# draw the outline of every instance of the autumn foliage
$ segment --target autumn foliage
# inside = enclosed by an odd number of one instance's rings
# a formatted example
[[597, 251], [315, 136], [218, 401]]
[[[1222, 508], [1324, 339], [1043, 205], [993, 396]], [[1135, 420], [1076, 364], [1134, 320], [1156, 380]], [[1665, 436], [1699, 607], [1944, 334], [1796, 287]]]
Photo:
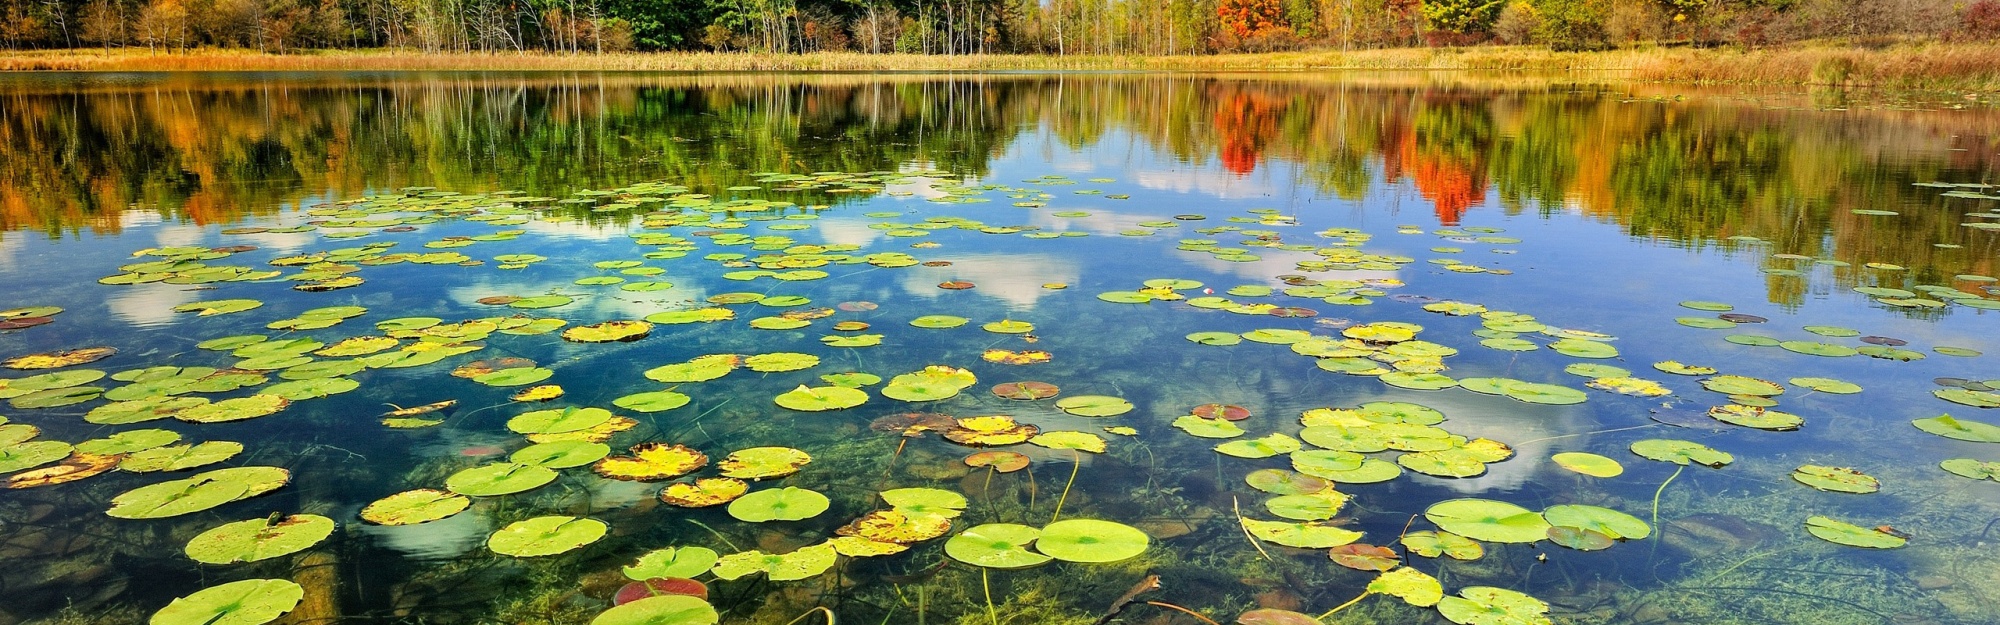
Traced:
[[1273, 34], [1285, 30], [1284, 8], [1279, 0], [1221, 0], [1217, 5], [1217, 12], [1221, 27], [1238, 39], [1246, 39]]

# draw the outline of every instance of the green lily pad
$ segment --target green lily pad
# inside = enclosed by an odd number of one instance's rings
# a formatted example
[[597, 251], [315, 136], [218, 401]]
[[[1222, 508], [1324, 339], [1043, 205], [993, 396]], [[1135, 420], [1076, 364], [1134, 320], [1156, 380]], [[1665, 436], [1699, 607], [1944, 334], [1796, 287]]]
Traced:
[[78, 453], [97, 455], [115, 455], [128, 454], [173, 444], [182, 438], [179, 433], [161, 429], [144, 429], [120, 432], [104, 438], [85, 441], [76, 445], [74, 450]]
[[1841, 545], [1879, 549], [1899, 548], [1907, 544], [1907, 538], [1877, 529], [1863, 527], [1826, 517], [1817, 515], [1808, 518], [1805, 524], [1807, 531], [1818, 538]]
[[1549, 525], [1560, 528], [1566, 527], [1593, 531], [1615, 539], [1642, 540], [1651, 534], [1651, 528], [1646, 522], [1623, 512], [1596, 506], [1568, 504], [1549, 506], [1542, 514]]
[[508, 430], [524, 435], [543, 434], [556, 434], [586, 430], [600, 425], [612, 419], [614, 415], [607, 410], [591, 407], [570, 407], [532, 411], [510, 418], [507, 422]]
[[1246, 432], [1228, 420], [1219, 418], [1213, 419], [1208, 419], [1193, 415], [1184, 415], [1172, 422], [1173, 426], [1182, 430], [1193, 436], [1205, 438], [1232, 438], [1241, 436]]
[[1878, 479], [1850, 468], [1833, 467], [1809, 464], [1798, 467], [1791, 475], [1794, 480], [1816, 489], [1824, 491], [1863, 494], [1876, 492], [1880, 490], [1881, 485]]
[[1035, 528], [1017, 524], [995, 523], [972, 527], [946, 541], [944, 548], [946, 555], [961, 562], [985, 568], [1004, 569], [1021, 569], [1040, 565], [1052, 560], [1050, 556], [1029, 551], [1027, 547], [1041, 536], [1041, 531]]
[[455, 493], [471, 496], [497, 496], [523, 492], [548, 484], [556, 479], [557, 473], [552, 469], [540, 466], [510, 462], [483, 465], [458, 471], [446, 479], [446, 488]]
[[1108, 302], [1126, 304], [1145, 304], [1150, 302], [1155, 298], [1147, 293], [1132, 291], [1111, 291], [1098, 294], [1097, 299]]
[[1751, 405], [1752, 401], [1764, 399], [1753, 396], [1732, 396], [1733, 400], [1740, 403], [1714, 407], [1708, 412], [1709, 416], [1719, 421], [1752, 428], [1777, 431], [1795, 430], [1802, 426], [1804, 419], [1792, 414]]
[[735, 451], [720, 463], [721, 473], [727, 477], [742, 479], [761, 479], [787, 476], [798, 472], [801, 467], [811, 462], [811, 456], [803, 451], [786, 447], [756, 447]]
[[1854, 348], [1842, 345], [1821, 342], [1803, 341], [1783, 341], [1779, 346], [1789, 351], [1803, 354], [1826, 357], [1847, 357], [1861, 353]]
[[1849, 394], [1858, 393], [1863, 390], [1861, 386], [1852, 383], [1830, 378], [1814, 377], [1799, 377], [1788, 380], [1791, 384], [1820, 392], [1834, 394]]
[[608, 532], [608, 525], [595, 519], [556, 515], [537, 517], [511, 523], [492, 534], [487, 541], [488, 548], [496, 553], [517, 557], [535, 557], [553, 555], [568, 552], [596, 542]]
[[1979, 408], [1993, 408], [2000, 407], [2000, 393], [1985, 391], [1977, 391], [1959, 388], [1952, 388], [1948, 389], [1940, 389], [1933, 391], [1934, 396], [1953, 403]]
[[1551, 622], [1547, 615], [1549, 607], [1546, 603], [1520, 592], [1492, 587], [1475, 586], [1462, 589], [1459, 595], [1443, 597], [1437, 605], [1438, 612], [1451, 622], [1463, 625], [1547, 625]]
[[1582, 452], [1565, 452], [1552, 455], [1552, 460], [1562, 467], [1571, 471], [1585, 475], [1602, 478], [1614, 477], [1623, 473], [1624, 469], [1616, 460], [1600, 455]]
[[130, 519], [164, 518], [197, 512], [266, 493], [281, 487], [289, 481], [290, 472], [276, 467], [252, 466], [220, 469], [206, 472], [187, 478], [138, 487], [113, 498], [107, 514], [115, 518]]
[[519, 367], [515, 368], [502, 369], [474, 377], [472, 381], [489, 386], [504, 387], [520, 386], [541, 382], [553, 376], [554, 372], [550, 369], [538, 367]]
[[1406, 534], [1399, 542], [1412, 553], [1425, 557], [1433, 558], [1444, 556], [1459, 560], [1475, 560], [1483, 556], [1484, 548], [1478, 543], [1465, 537], [1446, 531], [1419, 531]]
[[637, 412], [648, 413], [660, 412], [677, 408], [687, 405], [690, 401], [689, 396], [673, 391], [652, 391], [632, 394], [620, 397], [611, 402], [616, 406]]
[[17, 409], [43, 409], [74, 405], [97, 399], [101, 396], [104, 389], [96, 387], [65, 387], [31, 392], [9, 399], [9, 405]]
[[831, 503], [827, 497], [815, 491], [793, 487], [784, 487], [749, 493], [731, 502], [728, 507], [729, 514], [737, 519], [749, 522], [794, 521], [812, 518], [827, 510]]
[[1709, 317], [1679, 317], [1674, 320], [1680, 325], [1700, 329], [1728, 329], [1735, 328], [1737, 324], [1727, 320]]
[[1349, 498], [1345, 495], [1330, 491], [1301, 495], [1288, 495], [1275, 497], [1265, 502], [1266, 509], [1276, 516], [1297, 521], [1320, 521], [1334, 518]]
[[212, 316], [246, 311], [261, 307], [263, 302], [250, 299], [229, 299], [227, 300], [214, 300], [195, 302], [180, 305], [173, 308], [174, 312], [197, 312], [200, 317]]
[[1564, 338], [1551, 343], [1548, 347], [1552, 350], [1571, 357], [1596, 359], [1615, 358], [1620, 354], [1616, 348], [1608, 343], [1598, 341], [1575, 338]]
[[1398, 456], [1397, 463], [1410, 470], [1436, 477], [1459, 478], [1473, 477], [1485, 473], [1486, 469], [1483, 458], [1462, 449], [1445, 449], [1405, 454]]
[[[838, 386], [809, 387], [802, 385], [795, 389], [777, 396], [774, 401], [779, 406], [793, 410], [806, 411], [821, 411], [843, 409], [858, 406], [868, 401], [869, 395], [860, 389]], [[897, 387], [891, 386], [882, 390], [885, 395], [900, 399], [888, 391]]]
[[1452, 387], [1457, 385], [1457, 381], [1447, 376], [1433, 373], [1419, 373], [1399, 371], [1382, 375], [1378, 379], [1391, 386], [1413, 390], [1439, 390]]
[[528, 297], [516, 300], [508, 304], [511, 308], [522, 309], [544, 309], [564, 306], [574, 302], [574, 298], [560, 295], [546, 295], [540, 296]]
[[223, 461], [240, 454], [244, 448], [242, 444], [229, 441], [208, 441], [192, 445], [173, 445], [134, 452], [119, 463], [120, 471], [139, 473], [143, 472], [176, 471], [192, 469]]
[[1056, 402], [1056, 407], [1069, 414], [1088, 417], [1106, 417], [1119, 415], [1130, 411], [1135, 407], [1132, 403], [1121, 398], [1097, 395], [1080, 395], [1062, 398]]
[[1190, 341], [1203, 345], [1220, 346], [1236, 345], [1242, 342], [1242, 337], [1236, 333], [1213, 331], [1190, 333], [1185, 338]]
[[516, 451], [509, 456], [510, 462], [521, 464], [541, 466], [553, 469], [573, 468], [591, 464], [609, 455], [611, 447], [602, 443], [584, 440], [560, 440], [532, 445]]
[[1280, 469], [1268, 468], [1249, 472], [1244, 478], [1246, 484], [1260, 491], [1280, 495], [1300, 495], [1316, 493], [1329, 490], [1332, 486], [1327, 480], [1304, 474]]
[[259, 625], [277, 620], [297, 606], [304, 596], [304, 588], [291, 581], [279, 579], [249, 579], [213, 586], [175, 600], [151, 616], [148, 625]]
[[1542, 515], [1513, 504], [1491, 500], [1467, 498], [1450, 500], [1434, 504], [1424, 512], [1424, 517], [1446, 531], [1477, 540], [1504, 543], [1531, 543], [1546, 538], [1549, 523]]
[[306, 514], [281, 517], [276, 516], [235, 522], [213, 528], [198, 535], [188, 542], [184, 550], [189, 557], [200, 562], [219, 565], [258, 561], [302, 551], [326, 539], [335, 529], [335, 522], [328, 517]]
[[1582, 391], [1557, 385], [1514, 381], [1503, 389], [1503, 394], [1510, 398], [1528, 403], [1548, 405], [1571, 405], [1585, 402], [1589, 397]]
[[839, 554], [831, 544], [821, 543], [783, 554], [771, 554], [756, 550], [723, 556], [711, 571], [716, 577], [726, 580], [732, 580], [763, 571], [772, 581], [793, 581], [817, 576], [833, 566]]
[[2000, 481], [2000, 462], [1981, 461], [1969, 458], [1956, 458], [1943, 461], [1940, 465], [1946, 471], [1960, 476], [1976, 480], [1987, 480]]
[[1778, 396], [1786, 390], [1777, 383], [1750, 377], [1735, 375], [1719, 375], [1701, 381], [1702, 385], [1709, 390], [1728, 395], [1742, 395], [1764, 397]]
[[1734, 461], [1733, 455], [1694, 442], [1669, 439], [1647, 439], [1634, 442], [1629, 446], [1632, 452], [1648, 459], [1684, 465], [1691, 463], [1720, 468]]
[[910, 325], [920, 328], [933, 329], [948, 329], [962, 326], [970, 322], [968, 318], [946, 315], [927, 315], [918, 317], [910, 321]]
[[1686, 308], [1711, 312], [1728, 312], [1734, 310], [1733, 306], [1729, 304], [1720, 302], [1691, 300], [1679, 302], [1679, 305]]
[[648, 597], [613, 607], [594, 618], [589, 625], [713, 625], [719, 622], [720, 616], [713, 606], [701, 598], [682, 595], [662, 595]]
[[820, 379], [834, 386], [857, 388], [874, 385], [882, 381], [881, 377], [873, 374], [858, 372], [847, 372], [821, 375]]
[[781, 352], [750, 356], [744, 359], [742, 364], [753, 371], [766, 373], [802, 370], [819, 364], [820, 359], [809, 354]]
[[1148, 548], [1151, 540], [1145, 533], [1135, 528], [1115, 522], [1089, 519], [1070, 519], [1052, 523], [1044, 527], [1036, 544], [1037, 550], [1057, 560], [1082, 563], [1109, 563], [1136, 557]]
[[1301, 449], [1302, 443], [1298, 440], [1282, 433], [1274, 433], [1258, 439], [1234, 441], [1219, 445], [1214, 448], [1218, 453], [1241, 458], [1265, 458], [1292, 453]]
[[1352, 543], [1362, 537], [1363, 533], [1336, 527], [1307, 522], [1289, 522], [1267, 521], [1244, 518], [1241, 522], [1251, 535], [1263, 540], [1281, 545], [1298, 548], [1320, 549], [1335, 547]]
[[622, 571], [627, 578], [640, 581], [663, 578], [691, 578], [707, 572], [718, 561], [719, 553], [705, 547], [692, 546], [688, 547], [668, 547], [645, 553], [632, 565], [623, 567]]
[[1975, 442], [2000, 443], [2000, 426], [1955, 418], [1948, 414], [1930, 418], [1914, 420], [1912, 424], [1920, 430], [1953, 439]]
[[32, 468], [65, 459], [72, 455], [74, 449], [69, 443], [58, 441], [28, 441], [0, 447], [0, 473], [8, 473]]
[[371, 502], [360, 511], [359, 516], [364, 521], [375, 524], [393, 526], [422, 524], [447, 518], [466, 510], [472, 501], [466, 496], [433, 489], [417, 489], [399, 493]]
[[1587, 378], [1622, 378], [1631, 376], [1631, 371], [1618, 367], [1594, 363], [1574, 363], [1565, 367], [1564, 371], [1571, 374]]
[[1383, 451], [1389, 448], [1388, 438], [1383, 431], [1370, 427], [1314, 426], [1302, 429], [1298, 436], [1306, 442], [1326, 449], [1350, 452], [1369, 453]]

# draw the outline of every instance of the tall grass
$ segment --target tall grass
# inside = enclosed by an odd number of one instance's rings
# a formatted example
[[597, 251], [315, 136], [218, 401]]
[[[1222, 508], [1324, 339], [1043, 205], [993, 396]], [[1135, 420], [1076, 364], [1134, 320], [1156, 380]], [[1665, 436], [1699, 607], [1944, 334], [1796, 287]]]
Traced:
[[1634, 80], [1691, 83], [1825, 84], [1897, 88], [2000, 89], [2000, 44], [1909, 41], [1882, 47], [1861, 47], [1825, 41], [1755, 50], [1650, 47], [1600, 52], [1556, 52], [1534, 47], [1418, 48], [1341, 52], [1332, 50], [1192, 56], [919, 55], [842, 53], [786, 54], [681, 52], [600, 54], [504, 53], [428, 54], [402, 50], [319, 51], [279, 55], [229, 49], [156, 54], [134, 49], [0, 52], [0, 70], [127, 71], [248, 71], [319, 70], [686, 71], [733, 72], [764, 71], [843, 72], [1035, 70], [1156, 71], [1417, 70], [1496, 70], [1534, 72], [1612, 71]]

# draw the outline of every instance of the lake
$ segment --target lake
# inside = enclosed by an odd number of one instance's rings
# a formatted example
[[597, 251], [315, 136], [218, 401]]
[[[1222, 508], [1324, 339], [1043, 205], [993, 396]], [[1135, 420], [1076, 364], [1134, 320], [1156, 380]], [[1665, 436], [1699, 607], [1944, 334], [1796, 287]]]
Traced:
[[1630, 84], [1611, 76], [1428, 74], [1035, 74], [247, 73], [0, 76], [0, 313], [0, 625], [19, 623], [901, 623], [1316, 623], [2000, 623], [2000, 281], [2000, 115], [1950, 96]]

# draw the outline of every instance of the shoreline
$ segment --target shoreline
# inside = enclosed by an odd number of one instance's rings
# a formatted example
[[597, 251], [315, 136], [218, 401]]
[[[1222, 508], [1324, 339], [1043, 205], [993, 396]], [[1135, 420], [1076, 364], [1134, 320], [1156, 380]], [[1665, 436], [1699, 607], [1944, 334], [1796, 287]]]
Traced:
[[293, 54], [271, 54], [245, 50], [205, 49], [153, 54], [133, 49], [31, 51], [0, 51], [0, 72], [457, 71], [772, 72], [875, 73], [1059, 71], [1214, 72], [1385, 71], [1484, 71], [1617, 74], [1625, 80], [1693, 84], [1744, 84], [1968, 91], [2000, 90], [2000, 43], [1946, 43], [1916, 40], [1869, 47], [1830, 41], [1754, 50], [1647, 47], [1596, 52], [1555, 52], [1539, 47], [1408, 48], [1344, 52], [1332, 50], [1192, 56], [919, 55], [844, 53], [783, 54], [680, 52], [582, 54], [523, 53], [424, 53], [407, 50], [315, 50]]

